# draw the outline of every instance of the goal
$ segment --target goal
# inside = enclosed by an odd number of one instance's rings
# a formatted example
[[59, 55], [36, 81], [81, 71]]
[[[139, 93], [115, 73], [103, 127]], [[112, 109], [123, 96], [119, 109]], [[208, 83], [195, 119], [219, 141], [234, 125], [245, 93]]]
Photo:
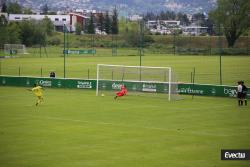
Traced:
[[4, 44], [4, 50], [5, 54], [11, 54], [9, 55], [18, 54], [27, 54], [27, 51], [25, 45], [21, 44]]
[[161, 67], [139, 66], [132, 66], [118, 65], [98, 64], [97, 67], [96, 95], [98, 95], [109, 92], [112, 92], [120, 90], [121, 85], [125, 85], [129, 93], [143, 95], [141, 94], [159, 95], [168, 98], [169, 101], [177, 98], [174, 97], [178, 94], [178, 82], [176, 82], [175, 77], [173, 71], [171, 67]]

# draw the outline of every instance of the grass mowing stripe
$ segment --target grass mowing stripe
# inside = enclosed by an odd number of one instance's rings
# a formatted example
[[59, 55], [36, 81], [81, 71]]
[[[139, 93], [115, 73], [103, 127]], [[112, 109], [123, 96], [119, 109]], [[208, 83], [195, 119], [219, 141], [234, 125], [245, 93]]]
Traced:
[[[0, 87], [0, 96], [2, 96], [0, 106], [0, 156], [1, 166], [16, 167], [25, 167], [29, 166], [44, 167], [48, 166], [59, 167], [66, 167], [70, 166], [79, 167], [125, 167], [129, 166], [138, 167], [153, 167], [157, 166], [186, 167], [202, 166], [207, 167], [231, 167], [235, 166], [248, 167], [250, 163], [244, 162], [224, 162], [220, 160], [220, 150], [224, 148], [240, 149], [249, 148], [250, 126], [249, 121], [250, 115], [249, 106], [238, 107], [234, 98], [195, 97], [192, 101], [190, 95], [181, 101], [171, 102], [153, 97], [145, 98], [131, 95], [114, 102], [113, 97], [94, 97], [94, 91], [61, 89], [47, 89], [45, 96], [45, 103], [38, 107], [31, 105], [35, 103], [36, 99], [31, 93], [16, 87]], [[6, 97], [13, 94], [15, 96]]]
[[[185, 129], [168, 129], [164, 128], [150, 127], [146, 127], [132, 126], [121, 124], [117, 124], [105, 122], [93, 122], [80, 120], [72, 119], [57, 118], [53, 117], [46, 117], [32, 116], [28, 116], [31, 118], [41, 119], [54, 120], [61, 121], [74, 122], [90, 124], [101, 125], [113, 126], [118, 127], [127, 128], [138, 129], [153, 130], [157, 130], [161, 131], [170, 132], [168, 131], [176, 132], [187, 135], [187, 134], [201, 136], [216, 136], [221, 137], [234, 136], [232, 135], [219, 134], [209, 133], [202, 132], [190, 131], [189, 129], [189, 132], [185, 131], [182, 131]], [[21, 120], [22, 120], [26, 118], [19, 118], [21, 117], [17, 118]], [[81, 127], [85, 127], [87, 126], [77, 125]], [[248, 133], [243, 133], [246, 134], [250, 134]]]

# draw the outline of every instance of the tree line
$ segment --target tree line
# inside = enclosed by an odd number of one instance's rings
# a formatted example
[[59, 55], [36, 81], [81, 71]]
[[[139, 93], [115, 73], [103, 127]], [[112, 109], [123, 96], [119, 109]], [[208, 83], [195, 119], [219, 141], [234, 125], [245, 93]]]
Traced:
[[38, 20], [33, 20], [17, 22], [9, 22], [9, 24], [3, 14], [0, 17], [0, 47], [3, 48], [4, 44], [8, 43], [12, 44], [19, 43], [25, 44], [27, 46], [38, 45], [46, 45], [46, 40], [48, 35], [52, 35], [53, 29], [54, 31], [54, 26], [50, 19], [46, 16], [43, 20], [37, 21]]
[[119, 22], [118, 17], [118, 13], [116, 7], [112, 12], [111, 16], [109, 13], [109, 11], [107, 11], [104, 13], [100, 13], [96, 15], [92, 13], [90, 13], [90, 17], [87, 22], [86, 27], [82, 27], [84, 26], [78, 23], [74, 26], [76, 26], [76, 32], [74, 32], [78, 35], [80, 35], [83, 30], [84, 30], [85, 33], [90, 34], [95, 34], [97, 29], [98, 31], [98, 33], [105, 34], [118, 34], [119, 32], [119, 28], [118, 24]]
[[[249, 33], [250, 29], [250, 17], [249, 13], [250, 9], [250, 0], [217, 0], [217, 7], [209, 13], [209, 17], [206, 19], [205, 15], [200, 13], [193, 15], [193, 19], [201, 26], [205, 26], [214, 31], [218, 35], [225, 35], [228, 43], [228, 47], [233, 47], [238, 38], [243, 35]], [[38, 21], [34, 20], [18, 22], [19, 23], [12, 22], [8, 22], [4, 15], [0, 15], [0, 47], [2, 47], [4, 43], [22, 43], [28, 46], [35, 44], [46, 44], [46, 37], [52, 33], [54, 29], [53, 24], [48, 18]], [[138, 22], [130, 22], [125, 18], [118, 20], [118, 13], [115, 8], [110, 15], [108, 10], [107, 12], [96, 15], [91, 13], [87, 22], [86, 27], [81, 27], [84, 25], [76, 25], [76, 34], [80, 34], [84, 29], [84, 33], [95, 34], [97, 30], [106, 34], [121, 34], [126, 42], [126, 40], [134, 42], [138, 41], [139, 35], [139, 26]], [[183, 25], [190, 25], [190, 21], [188, 19], [186, 14], [170, 12], [171, 11], [165, 11], [158, 13], [148, 13], [144, 15], [144, 20], [162, 19], [165, 20], [180, 20]], [[23, 8], [16, 2], [2, 5], [2, 12], [13, 13], [29, 13], [29, 10]], [[44, 5], [44, 12], [49, 12], [48, 6]]]
[[[9, 43], [13, 44], [17, 43], [21, 43], [27, 46], [38, 45], [46, 45], [48, 34], [49, 36], [53, 35], [54, 26], [51, 20], [47, 16], [42, 20], [28, 20], [16, 22], [8, 22], [7, 18], [3, 14], [0, 17], [0, 48], [3, 48], [4, 44]], [[108, 10], [105, 14], [102, 13], [95, 16], [92, 12], [89, 18], [86, 23], [86, 27], [80, 24], [75, 25], [76, 29], [75, 34], [79, 35], [83, 32], [89, 34], [95, 34], [97, 29], [101, 32], [105, 32], [107, 34], [118, 34], [119, 30], [118, 25], [118, 13], [116, 9], [114, 9], [112, 14], [110, 15]], [[7, 3], [3, 2], [1, 10], [3, 13], [20, 14], [32, 14], [31, 10], [21, 6], [16, 2], [11, 2]], [[44, 14], [52, 14], [49, 11], [48, 6], [45, 4], [42, 8]]]

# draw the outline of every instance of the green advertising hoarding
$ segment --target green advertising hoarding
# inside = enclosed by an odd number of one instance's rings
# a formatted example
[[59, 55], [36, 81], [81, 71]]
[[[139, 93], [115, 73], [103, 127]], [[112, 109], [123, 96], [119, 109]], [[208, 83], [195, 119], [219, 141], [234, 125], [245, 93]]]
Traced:
[[94, 49], [90, 49], [88, 50], [63, 50], [63, 53], [68, 54], [96, 54], [96, 50]]
[[44, 87], [59, 88], [69, 88], [88, 89], [95, 89], [96, 87], [96, 81], [94, 80], [90, 80], [72, 79], [58, 79], [52, 78], [34, 77], [20, 77], [4, 76], [0, 76], [0, 85], [12, 86], [16, 86], [31, 87], [36, 83]]
[[[96, 80], [71, 79], [58, 78], [36, 77], [29, 77], [7, 76], [0, 76], [0, 86], [13, 86], [32, 87], [34, 83], [36, 83], [44, 87], [59, 88], [66, 88], [87, 89], [96, 89]], [[237, 91], [236, 86], [216, 85], [203, 84], [199, 84], [179, 83], [177, 90], [180, 93], [178, 94], [193, 95], [223, 97], [236, 97]], [[125, 84], [129, 91], [134, 91], [162, 93], [168, 93], [169, 85], [165, 83], [141, 82], [133, 82], [111, 81], [99, 81], [99, 88], [107, 90], [113, 90], [115, 91], [120, 89], [120, 84]], [[250, 98], [250, 92], [248, 88], [248, 93], [247, 97]]]
[[[201, 84], [200, 84], [179, 83], [178, 86], [171, 84], [172, 87], [176, 88], [175, 92], [178, 92], [179, 94], [192, 95], [208, 96], [229, 97], [236, 97], [237, 93], [237, 89], [236, 86], [217, 85]], [[159, 93], [168, 93], [169, 85], [165, 83], [142, 82], [128, 82], [108, 81], [101, 81], [100, 85], [101, 89], [112, 90], [119, 90], [120, 88], [120, 84], [125, 84], [128, 90], [145, 92], [149, 92], [154, 93], [152, 92]], [[250, 91], [248, 91], [248, 98], [250, 98]]]
[[236, 97], [237, 93], [237, 90], [236, 86], [217, 85], [202, 84], [179, 84], [178, 87], [178, 91], [180, 94], [195, 95], [213, 96], [228, 97]]

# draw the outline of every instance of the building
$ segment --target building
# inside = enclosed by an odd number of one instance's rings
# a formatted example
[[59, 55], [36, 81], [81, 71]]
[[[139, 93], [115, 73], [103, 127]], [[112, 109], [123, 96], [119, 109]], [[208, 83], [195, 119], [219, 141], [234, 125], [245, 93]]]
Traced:
[[133, 15], [129, 17], [129, 20], [132, 21], [138, 21], [142, 20], [142, 16], [137, 15]]
[[161, 26], [159, 27], [165, 28], [163, 27], [168, 28], [178, 28], [180, 25], [180, 21], [172, 20], [150, 20], [148, 21], [147, 22], [147, 27], [150, 29], [156, 29], [154, 28]]
[[183, 27], [182, 30], [184, 35], [192, 35], [197, 36], [199, 35], [208, 33], [208, 27], [196, 26], [190, 26], [186, 27]]
[[148, 21], [147, 22], [147, 27], [153, 35], [154, 34], [171, 34], [175, 32], [176, 30], [180, 29], [180, 21], [172, 20], [150, 20]]
[[54, 26], [56, 31], [63, 31], [63, 28], [65, 24], [68, 29], [72, 28], [71, 27], [70, 16], [68, 15], [40, 15], [18, 14], [9, 14], [8, 19], [10, 21], [17, 21], [32, 20], [41, 20], [47, 17], [53, 22]]
[[70, 20], [70, 31], [73, 32], [76, 30], [76, 24], [78, 24], [82, 25], [83, 29], [86, 29], [87, 21], [87, 20], [90, 18], [86, 16], [81, 14], [75, 13], [71, 13], [69, 14]]

